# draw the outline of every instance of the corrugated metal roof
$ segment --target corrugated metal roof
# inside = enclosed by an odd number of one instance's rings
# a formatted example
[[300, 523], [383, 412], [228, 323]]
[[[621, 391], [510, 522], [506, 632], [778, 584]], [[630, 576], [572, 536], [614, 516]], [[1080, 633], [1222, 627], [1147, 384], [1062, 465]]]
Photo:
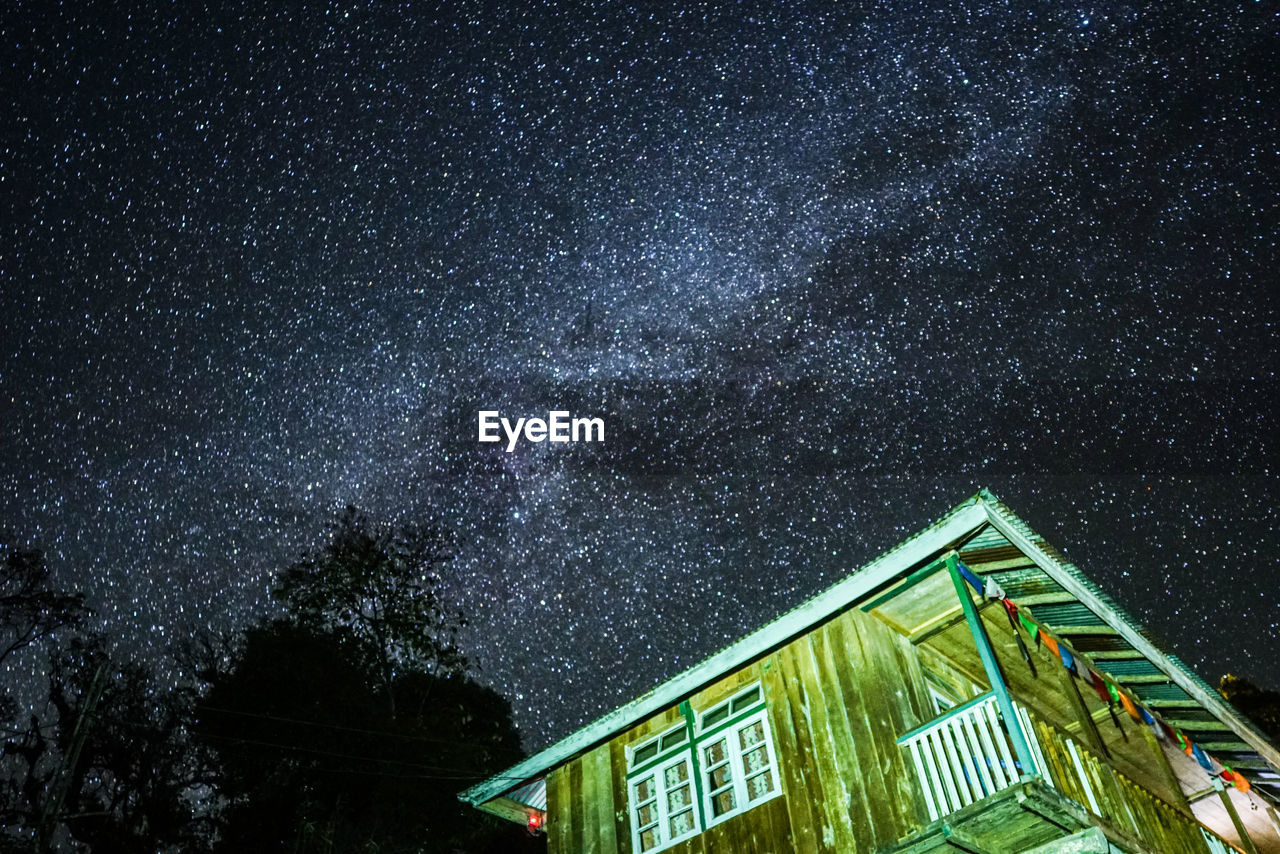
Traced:
[[547, 807], [546, 778], [539, 778], [506, 794], [507, 798], [523, 805], [545, 812]]

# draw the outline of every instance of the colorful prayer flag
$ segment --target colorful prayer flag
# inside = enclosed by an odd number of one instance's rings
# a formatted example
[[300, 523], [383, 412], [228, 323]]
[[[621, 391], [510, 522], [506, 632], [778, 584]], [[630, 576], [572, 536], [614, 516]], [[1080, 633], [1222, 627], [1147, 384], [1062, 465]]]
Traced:
[[1059, 655], [1059, 645], [1052, 637], [1042, 630], [1040, 630], [1040, 637], [1044, 645], [1052, 652], [1056, 655]]
[[982, 594], [984, 589], [984, 585], [981, 579], [962, 563], [957, 562], [957, 568], [961, 575], [977, 593]]
[[1091, 670], [1086, 670], [1088, 680], [1101, 700], [1105, 703], [1110, 704], [1111, 699], [1105, 680], [1097, 673]]
[[1005, 593], [1000, 586], [992, 577], [988, 576], [985, 581], [982, 592], [985, 598], [996, 600], [1004, 600], [1006, 597]]
[[1069, 649], [1064, 645], [1059, 645], [1058, 651], [1064, 667], [1069, 672], [1075, 672], [1075, 661]]

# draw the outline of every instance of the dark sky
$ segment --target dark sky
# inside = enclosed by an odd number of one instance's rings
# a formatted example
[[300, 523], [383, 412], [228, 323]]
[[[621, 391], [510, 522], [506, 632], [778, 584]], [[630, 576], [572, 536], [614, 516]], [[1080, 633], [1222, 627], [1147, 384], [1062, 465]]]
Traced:
[[[267, 613], [272, 574], [313, 543], [345, 503], [386, 519], [442, 519], [464, 544], [451, 586], [474, 623], [467, 640], [487, 680], [510, 697], [533, 748], [737, 639], [988, 485], [1211, 681], [1230, 670], [1279, 688], [1280, 582], [1276, 465], [1280, 25], [1273, 3], [770, 3], [406, 3], [4, 3], [0, 23], [0, 526], [45, 548], [64, 583], [83, 586], [128, 653], [162, 660], [171, 642], [202, 626], [240, 626]], [[559, 408], [606, 418], [604, 445], [528, 445], [511, 454], [475, 441], [477, 409], [528, 417]]]

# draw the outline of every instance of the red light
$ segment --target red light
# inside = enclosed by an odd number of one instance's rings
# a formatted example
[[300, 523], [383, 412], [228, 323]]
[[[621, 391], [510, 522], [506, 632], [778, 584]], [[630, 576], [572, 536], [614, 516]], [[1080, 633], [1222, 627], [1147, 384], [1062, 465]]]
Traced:
[[528, 817], [527, 829], [531, 833], [536, 833], [541, 829], [544, 822], [544, 814], [540, 813], [530, 813]]

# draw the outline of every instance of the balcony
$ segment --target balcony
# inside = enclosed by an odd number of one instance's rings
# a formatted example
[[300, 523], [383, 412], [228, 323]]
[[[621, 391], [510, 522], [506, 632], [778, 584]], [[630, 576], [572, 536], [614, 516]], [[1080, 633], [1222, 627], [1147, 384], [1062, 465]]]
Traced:
[[1021, 704], [1013, 702], [1018, 732], [1025, 739], [1036, 768], [1024, 768], [1017, 758], [1013, 733], [1001, 714], [995, 693], [988, 692], [899, 738], [928, 822], [921, 831], [890, 850], [898, 854], [920, 854], [941, 850], [980, 852], [1128, 852], [1132, 854], [1225, 854], [1238, 850], [1200, 824], [1190, 815], [1137, 784], [1084, 745], [1037, 718]]

